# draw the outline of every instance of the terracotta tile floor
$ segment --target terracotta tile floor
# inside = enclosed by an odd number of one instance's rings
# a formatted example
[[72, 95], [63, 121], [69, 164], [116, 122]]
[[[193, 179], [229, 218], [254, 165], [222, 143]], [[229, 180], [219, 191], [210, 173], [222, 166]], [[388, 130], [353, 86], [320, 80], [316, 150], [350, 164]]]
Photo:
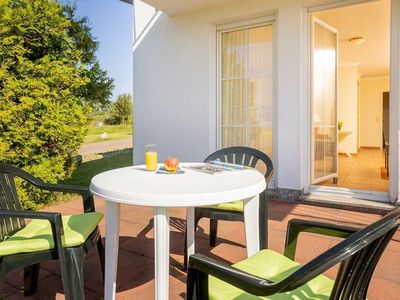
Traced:
[[319, 185], [330, 186], [334, 186], [354, 189], [384, 192], [388, 192], [389, 188], [389, 179], [382, 179], [381, 174], [381, 169], [385, 164], [384, 151], [379, 149], [361, 148], [358, 153], [350, 158], [343, 154], [339, 154], [339, 161], [338, 180], [337, 185], [333, 183], [332, 179], [320, 183]]
[[[119, 265], [117, 280], [117, 299], [152, 299], [154, 295], [153, 248], [153, 238], [152, 209], [148, 208], [128, 206], [124, 205], [122, 211], [120, 237]], [[269, 228], [269, 247], [282, 253], [283, 249], [287, 221], [293, 218], [310, 219], [343, 224], [365, 225], [379, 219], [378, 215], [287, 203], [278, 201], [270, 201]], [[237, 262], [245, 257], [244, 235], [243, 224], [239, 222], [221, 222], [219, 226], [219, 237], [217, 246], [213, 248], [208, 247], [207, 240], [208, 229], [206, 220], [202, 220], [197, 235], [197, 251], [230, 262]], [[400, 233], [398, 231], [388, 246], [376, 270], [370, 286], [368, 300], [386, 299], [399, 299], [400, 289]], [[24, 298], [22, 292], [23, 281], [22, 274], [20, 270], [9, 273], [4, 280], [0, 287], [0, 299], [64, 299], [58, 264], [54, 261], [41, 264], [41, 269], [38, 290], [34, 297]], [[183, 261], [183, 238], [185, 209], [171, 209], [170, 299], [185, 299], [185, 272], [181, 271], [181, 265]], [[94, 249], [89, 252], [85, 262], [85, 285], [86, 299], [102, 299], [102, 278], [97, 253]], [[305, 263], [323, 251], [338, 243], [337, 239], [320, 237], [305, 233], [300, 239], [296, 260]], [[50, 207], [48, 211], [59, 211], [66, 214], [77, 213], [81, 212], [81, 200]], [[97, 210], [103, 211], [104, 205], [103, 201], [96, 199]], [[327, 272], [327, 276], [334, 277], [336, 270], [332, 269]], [[104, 234], [104, 220], [101, 224], [101, 230]]]

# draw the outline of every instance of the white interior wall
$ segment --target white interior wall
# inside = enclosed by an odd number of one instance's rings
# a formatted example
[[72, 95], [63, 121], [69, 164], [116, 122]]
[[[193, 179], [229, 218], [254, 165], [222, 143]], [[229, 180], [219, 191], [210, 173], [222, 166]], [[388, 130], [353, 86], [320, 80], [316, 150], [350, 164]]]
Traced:
[[339, 131], [339, 136], [338, 149], [339, 153], [357, 153], [357, 134], [358, 120], [357, 122], [358, 108], [358, 66], [348, 66], [346, 67], [340, 67], [338, 75], [338, 120], [343, 121], [342, 134]]
[[382, 147], [382, 93], [389, 90], [389, 78], [361, 78], [360, 83], [360, 147]]

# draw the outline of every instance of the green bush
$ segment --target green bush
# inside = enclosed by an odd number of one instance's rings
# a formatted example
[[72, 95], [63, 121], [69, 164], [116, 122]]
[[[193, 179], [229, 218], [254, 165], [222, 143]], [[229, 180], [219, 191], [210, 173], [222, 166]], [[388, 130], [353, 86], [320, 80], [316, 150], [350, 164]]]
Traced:
[[[71, 33], [76, 29], [76, 23], [64, 15], [64, 8], [53, 0], [0, 0], [0, 161], [12, 164], [23, 168], [35, 176], [46, 182], [55, 183], [66, 178], [72, 173], [74, 166], [73, 159], [83, 141], [87, 128], [87, 115], [90, 109], [83, 96], [82, 90], [90, 81], [85, 64], [81, 62], [85, 51], [78, 47]], [[22, 203], [25, 208], [34, 209], [40, 208], [53, 200], [53, 196], [39, 194], [39, 192], [20, 183], [19, 190]]]

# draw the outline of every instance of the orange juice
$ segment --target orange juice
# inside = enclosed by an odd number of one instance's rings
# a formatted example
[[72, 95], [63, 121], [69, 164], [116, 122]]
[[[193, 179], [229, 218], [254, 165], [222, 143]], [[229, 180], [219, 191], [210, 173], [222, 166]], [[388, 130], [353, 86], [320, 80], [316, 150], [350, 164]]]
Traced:
[[145, 155], [145, 159], [146, 169], [149, 171], [155, 171], [157, 168], [157, 152], [146, 152]]

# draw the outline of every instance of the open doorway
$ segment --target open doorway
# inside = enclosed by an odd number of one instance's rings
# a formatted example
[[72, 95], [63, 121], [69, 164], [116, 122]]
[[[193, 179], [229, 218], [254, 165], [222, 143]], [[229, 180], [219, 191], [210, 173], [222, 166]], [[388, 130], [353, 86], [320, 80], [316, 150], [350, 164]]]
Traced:
[[388, 160], [389, 154], [389, 112], [390, 102], [389, 98], [390, 66], [390, 0], [379, 0], [315, 12], [311, 14], [311, 99], [312, 149], [311, 184], [373, 192], [389, 192]]

